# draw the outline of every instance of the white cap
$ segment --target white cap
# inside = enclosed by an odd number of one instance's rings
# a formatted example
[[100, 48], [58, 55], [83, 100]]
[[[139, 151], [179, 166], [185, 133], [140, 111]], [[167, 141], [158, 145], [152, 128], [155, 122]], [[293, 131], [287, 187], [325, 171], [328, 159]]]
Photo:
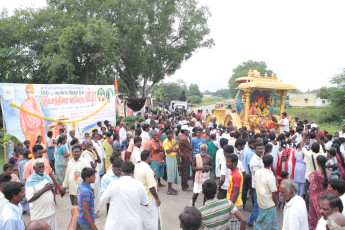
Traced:
[[188, 126], [186, 125], [182, 125], [181, 130], [188, 130]]

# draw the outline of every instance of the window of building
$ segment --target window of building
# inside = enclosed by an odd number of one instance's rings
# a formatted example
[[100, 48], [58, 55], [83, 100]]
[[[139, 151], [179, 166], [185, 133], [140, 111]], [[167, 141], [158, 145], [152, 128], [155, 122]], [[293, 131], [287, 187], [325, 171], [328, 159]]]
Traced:
[[325, 104], [325, 100], [322, 100], [322, 104]]
[[305, 103], [308, 103], [308, 98], [303, 99], [305, 100]]

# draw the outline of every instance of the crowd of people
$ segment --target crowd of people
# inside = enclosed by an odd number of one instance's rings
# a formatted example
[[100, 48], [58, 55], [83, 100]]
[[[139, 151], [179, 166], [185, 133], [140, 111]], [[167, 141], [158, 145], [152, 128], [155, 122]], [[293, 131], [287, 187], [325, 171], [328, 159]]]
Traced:
[[[162, 229], [159, 207], [161, 203], [157, 188], [178, 199], [177, 186], [181, 185], [182, 192], [191, 192], [192, 207], [186, 207], [179, 217], [181, 229], [244, 229], [248, 226], [252, 226], [256, 229], [277, 229], [277, 211], [283, 211], [282, 230], [309, 229], [340, 229], [345, 227], [344, 207], [345, 197], [345, 125], [334, 135], [320, 130], [315, 122], [302, 121], [295, 120], [294, 129], [289, 128], [285, 112], [278, 124], [279, 130], [266, 130], [259, 126], [257, 129], [237, 128], [230, 121], [226, 126], [217, 123], [216, 117], [212, 119], [206, 128], [203, 111], [192, 112], [168, 110], [144, 114], [144, 119], [134, 126], [118, 121], [114, 128], [108, 121], [98, 122], [96, 128], [82, 138], [76, 138], [74, 129], [66, 133], [66, 129], [60, 129], [57, 137], [53, 139], [52, 132], [47, 132], [46, 143], [42, 143], [42, 137], [38, 136], [34, 145], [27, 140], [18, 144], [0, 176], [0, 229], [60, 229], [56, 219], [56, 197], [59, 193], [63, 197], [68, 189], [72, 210], [69, 229], [97, 229], [95, 222], [101, 206], [106, 207], [107, 215], [104, 229], [149, 229]], [[203, 195], [203, 204], [198, 210], [195, 206], [199, 194]], [[252, 211], [248, 220], [242, 213], [246, 207]], [[30, 215], [31, 221], [25, 226], [22, 215]], [[253, 207], [247, 204], [250, 199]]]

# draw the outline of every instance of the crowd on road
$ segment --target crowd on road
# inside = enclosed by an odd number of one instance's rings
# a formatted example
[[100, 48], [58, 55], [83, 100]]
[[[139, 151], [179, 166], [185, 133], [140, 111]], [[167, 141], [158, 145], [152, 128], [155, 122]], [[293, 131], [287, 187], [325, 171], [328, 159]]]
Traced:
[[[75, 130], [70, 130], [67, 135], [65, 128], [60, 129], [58, 137], [54, 138], [51, 131], [47, 133], [46, 142], [42, 144], [42, 137], [38, 136], [35, 144], [27, 140], [14, 148], [14, 152], [4, 167], [4, 173], [0, 175], [0, 229], [59, 229], [56, 219], [56, 196], [69, 194], [72, 213], [69, 229], [97, 229], [95, 222], [101, 206], [106, 206], [107, 214], [104, 229], [137, 229], [162, 229], [159, 207], [161, 203], [157, 190], [158, 187], [176, 200], [180, 197], [175, 187], [181, 185], [182, 192], [190, 193], [192, 205], [185, 208], [179, 217], [181, 229], [244, 229], [248, 226], [258, 229], [277, 229], [277, 210], [283, 212], [282, 230], [309, 229], [341, 229], [345, 227], [345, 212], [344, 208], [345, 196], [345, 124], [340, 132], [332, 134], [320, 130], [315, 122], [295, 120], [294, 129], [290, 128], [285, 113], [281, 114], [282, 119], [278, 122], [279, 130], [266, 130], [261, 127], [251, 131], [245, 127], [237, 128], [230, 122], [225, 125], [217, 123], [217, 119], [213, 118], [206, 127], [202, 109], [195, 112], [185, 110], [161, 109], [159, 111], [144, 114], [144, 119], [134, 126], [118, 121], [114, 127], [107, 121], [97, 123], [97, 127], [82, 138], [75, 138]], [[251, 215], [247, 220], [242, 213], [249, 200], [253, 206]], [[200, 193], [203, 198], [203, 205], [198, 209], [194, 207]], [[30, 215], [31, 223], [24, 224], [23, 215]]]

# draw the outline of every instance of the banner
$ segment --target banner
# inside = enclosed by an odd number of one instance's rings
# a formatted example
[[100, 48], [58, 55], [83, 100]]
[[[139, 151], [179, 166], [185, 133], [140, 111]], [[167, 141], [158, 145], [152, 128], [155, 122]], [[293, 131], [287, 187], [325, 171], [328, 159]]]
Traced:
[[66, 128], [69, 130], [75, 129], [77, 138], [83, 137], [85, 132], [89, 132], [96, 127], [98, 121], [104, 122], [106, 120], [113, 124], [116, 122], [114, 85], [83, 85], [61, 84], [52, 85], [36, 84], [23, 84], [1, 83], [0, 86], [1, 106], [7, 133], [15, 136], [22, 141], [29, 140], [32, 147], [35, 143], [38, 135], [43, 136], [43, 144], [45, 144], [46, 135], [48, 131], [52, 131], [55, 138], [59, 133], [59, 129]]

